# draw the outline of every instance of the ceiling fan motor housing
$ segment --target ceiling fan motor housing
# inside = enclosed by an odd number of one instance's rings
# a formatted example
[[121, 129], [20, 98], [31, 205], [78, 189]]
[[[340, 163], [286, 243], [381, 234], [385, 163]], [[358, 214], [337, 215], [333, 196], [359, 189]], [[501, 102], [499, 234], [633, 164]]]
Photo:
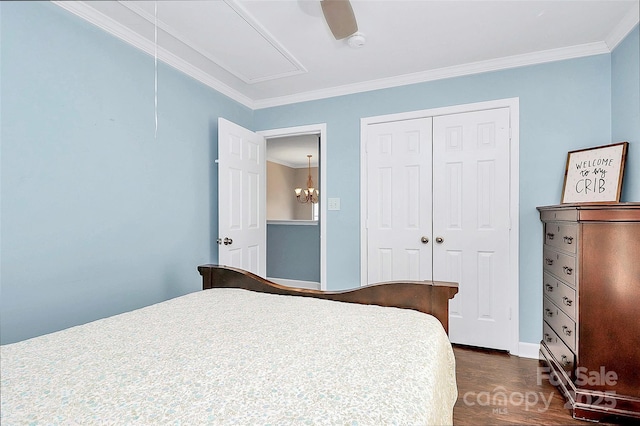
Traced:
[[364, 46], [366, 42], [366, 39], [363, 33], [359, 32], [355, 33], [349, 37], [347, 41], [349, 46], [353, 48], [360, 48]]

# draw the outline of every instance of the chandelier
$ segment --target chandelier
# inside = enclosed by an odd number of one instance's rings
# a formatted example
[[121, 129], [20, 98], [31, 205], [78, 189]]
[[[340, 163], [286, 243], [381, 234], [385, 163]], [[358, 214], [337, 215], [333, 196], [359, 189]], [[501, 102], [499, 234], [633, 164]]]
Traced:
[[297, 200], [301, 203], [318, 203], [319, 197], [319, 192], [314, 186], [311, 175], [310, 164], [311, 159], [312, 155], [307, 155], [308, 159], [308, 177], [307, 184], [305, 189], [301, 188], [297, 188], [294, 190]]

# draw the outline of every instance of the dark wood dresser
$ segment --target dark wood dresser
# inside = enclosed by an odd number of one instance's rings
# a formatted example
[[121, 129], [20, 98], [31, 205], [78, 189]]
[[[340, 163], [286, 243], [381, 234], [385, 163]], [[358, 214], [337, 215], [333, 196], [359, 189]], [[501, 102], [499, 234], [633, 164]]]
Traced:
[[575, 418], [603, 421], [612, 416], [640, 418], [640, 203], [615, 203], [548, 206], [538, 208], [544, 228], [543, 271], [543, 337], [540, 347], [541, 360], [550, 368], [550, 381], [565, 395], [567, 405]]

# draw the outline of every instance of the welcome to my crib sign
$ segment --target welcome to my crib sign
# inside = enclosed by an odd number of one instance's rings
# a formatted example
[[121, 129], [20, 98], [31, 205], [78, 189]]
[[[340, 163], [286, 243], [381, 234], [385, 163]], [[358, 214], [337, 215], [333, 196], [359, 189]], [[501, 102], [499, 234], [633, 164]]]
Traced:
[[562, 203], [611, 202], [619, 202], [621, 192], [628, 142], [623, 142], [614, 144], [568, 152], [562, 199]]

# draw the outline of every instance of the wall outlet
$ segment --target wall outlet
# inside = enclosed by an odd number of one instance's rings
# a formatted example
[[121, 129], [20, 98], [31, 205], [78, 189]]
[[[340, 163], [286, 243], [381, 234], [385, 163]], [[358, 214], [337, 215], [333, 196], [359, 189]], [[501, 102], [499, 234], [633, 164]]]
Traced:
[[340, 210], [340, 198], [328, 198], [328, 207], [327, 205], [328, 210]]

